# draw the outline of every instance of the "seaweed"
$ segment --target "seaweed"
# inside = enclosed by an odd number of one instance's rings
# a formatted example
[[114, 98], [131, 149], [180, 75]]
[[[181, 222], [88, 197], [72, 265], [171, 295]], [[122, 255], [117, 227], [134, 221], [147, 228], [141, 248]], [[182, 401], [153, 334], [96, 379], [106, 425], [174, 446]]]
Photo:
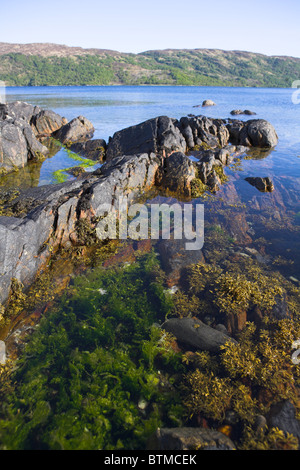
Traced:
[[147, 438], [160, 426], [181, 424], [182, 406], [179, 394], [174, 386], [182, 370], [181, 356], [171, 348], [172, 339], [158, 327], [152, 326], [156, 322], [163, 321], [172, 308], [172, 301], [161, 286], [157, 257], [152, 252], [131, 265], [114, 268], [98, 267], [83, 276], [75, 278], [63, 296], [42, 319], [38, 329], [28, 337], [25, 353], [18, 361], [12, 379], [16, 383], [14, 391], [7, 396], [2, 406], [2, 419], [0, 423], [1, 447], [8, 449], [132, 449], [145, 447]]

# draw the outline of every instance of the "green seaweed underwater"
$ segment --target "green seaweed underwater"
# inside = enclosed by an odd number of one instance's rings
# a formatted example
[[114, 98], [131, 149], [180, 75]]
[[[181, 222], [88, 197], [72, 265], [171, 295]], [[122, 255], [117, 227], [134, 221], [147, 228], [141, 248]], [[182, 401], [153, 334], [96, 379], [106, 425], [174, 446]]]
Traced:
[[161, 280], [162, 275], [156, 256], [152, 253], [142, 257], [135, 263], [116, 268], [97, 267], [86, 275], [75, 278], [53, 310], [43, 318], [35, 332], [29, 336], [24, 353], [16, 363], [8, 385], [7, 376], [8, 363], [2, 367], [0, 382], [1, 405], [0, 440], [2, 449], [90, 449], [132, 449], [145, 448], [148, 437], [161, 425], [176, 426], [181, 424], [182, 406], [175, 384], [182, 373], [181, 355], [173, 351], [170, 339], [157, 324], [172, 310], [172, 301], [165, 292]]

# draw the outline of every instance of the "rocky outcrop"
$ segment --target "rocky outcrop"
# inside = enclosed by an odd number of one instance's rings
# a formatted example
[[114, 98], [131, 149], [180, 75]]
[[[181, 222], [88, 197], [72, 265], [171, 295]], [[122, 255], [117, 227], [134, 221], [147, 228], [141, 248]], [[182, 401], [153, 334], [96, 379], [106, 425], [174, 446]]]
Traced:
[[188, 148], [193, 148], [196, 146], [201, 146], [203, 143], [210, 147], [223, 147], [227, 145], [229, 141], [229, 132], [226, 126], [226, 121], [219, 119], [212, 119], [205, 116], [191, 116], [189, 117], [182, 117], [180, 120], [179, 127], [183, 136], [186, 140]]
[[190, 318], [172, 318], [163, 323], [162, 328], [166, 331], [173, 334], [179, 342], [189, 347], [195, 348], [197, 350], [202, 350], [217, 353], [220, 351], [220, 346], [224, 345], [226, 342], [230, 341], [235, 343], [235, 340], [222, 332], [207, 325], [198, 319]]
[[245, 122], [237, 120], [229, 120], [227, 127], [230, 133], [230, 142], [235, 145], [241, 145], [253, 147], [267, 148], [271, 148], [277, 145], [278, 141], [278, 137], [276, 132], [272, 124], [265, 120], [261, 119], [257, 119], [251, 120]]
[[17, 101], [0, 106], [0, 171], [4, 172], [8, 172], [26, 165], [29, 160], [36, 159], [40, 159], [48, 156], [49, 152], [46, 146], [43, 145], [38, 138], [50, 135], [66, 123], [66, 119], [51, 111], [43, 110], [36, 106], [21, 101]]
[[146, 121], [142, 123], [122, 130], [115, 133], [108, 143], [106, 158], [108, 161], [117, 156], [141, 153], [154, 153], [164, 155], [168, 155], [175, 151], [186, 152], [186, 142], [178, 127], [178, 121], [165, 116], [161, 116]]
[[235, 450], [235, 446], [229, 437], [218, 431], [212, 429], [192, 427], [181, 427], [179, 428], [159, 428], [153, 436], [149, 440], [147, 446], [147, 450], [157, 450], [161, 451], [174, 450], [186, 451], [199, 450]]
[[[21, 193], [18, 199], [23, 200], [27, 198], [33, 201], [39, 201], [38, 206], [29, 211], [27, 216], [21, 218], [0, 216], [0, 263], [1, 267], [0, 290], [0, 302], [4, 303], [8, 297], [12, 278], [16, 279], [27, 286], [33, 281], [38, 272], [46, 263], [53, 251], [67, 243], [77, 244], [81, 243], [79, 231], [80, 223], [89, 224], [91, 231], [96, 228], [96, 221], [102, 204], [117, 204], [120, 196], [129, 196], [134, 197], [138, 191], [150, 189], [155, 181], [155, 175], [160, 161], [153, 153], [115, 158], [94, 173], [72, 181], [60, 184], [34, 188]], [[17, 198], [14, 203], [19, 203]]]
[[[127, 195], [133, 198], [138, 191], [150, 189], [154, 185], [190, 196], [191, 182], [198, 178], [211, 189], [215, 189], [222, 183], [220, 169], [231, 161], [232, 152], [236, 152], [236, 148], [228, 146], [229, 139], [232, 135], [231, 124], [227, 128], [226, 121], [199, 116], [184, 117], [178, 120], [162, 116], [117, 132], [109, 142], [106, 153], [106, 161], [102, 167], [94, 172], [81, 175], [74, 181], [52, 186], [38, 187], [23, 192], [14, 200], [14, 204], [20, 204], [24, 209], [20, 217], [0, 217], [0, 261], [2, 268], [0, 283], [0, 302], [5, 302], [8, 297], [12, 277], [28, 286], [50, 256], [51, 252], [66, 243], [81, 243], [77, 226], [86, 222], [95, 236], [100, 207], [105, 203], [117, 207], [118, 196]], [[46, 155], [48, 150], [37, 140], [33, 131], [47, 133], [51, 131], [53, 126], [60, 126], [62, 121], [54, 115], [26, 103], [17, 102], [0, 108], [0, 150], [1, 168], [25, 165], [28, 159]], [[79, 117], [50, 134], [75, 150], [77, 141], [82, 141], [77, 149], [78, 153], [90, 152], [99, 158], [99, 149], [105, 141], [89, 140], [94, 129], [89, 120]], [[196, 166], [184, 153], [189, 147], [199, 145], [202, 150], [198, 150]], [[266, 121], [248, 121], [256, 124], [256, 129], [267, 129]], [[243, 122], [239, 132], [243, 132], [246, 125], [250, 136], [254, 128]], [[199, 328], [190, 328], [193, 333], [198, 329], [198, 334], [208, 326], [201, 324]], [[176, 256], [173, 256], [171, 271], [176, 272]], [[213, 330], [214, 335], [219, 335], [215, 342], [220, 341], [220, 332]], [[203, 151], [203, 143], [212, 148]], [[259, 144], [265, 141], [261, 138], [257, 138]]]
[[23, 167], [27, 164], [28, 160], [41, 158], [47, 156], [48, 152], [47, 147], [43, 146], [36, 138], [29, 124], [25, 120], [18, 118], [14, 118], [7, 116], [5, 120], [0, 121], [0, 172], [8, 172], [18, 168]]
[[82, 116], [78, 116], [80, 117], [75, 118], [68, 123], [63, 126], [58, 130], [52, 133], [52, 136], [59, 140], [62, 143], [68, 145], [76, 142], [80, 142], [88, 140], [92, 137], [95, 129], [90, 121]]

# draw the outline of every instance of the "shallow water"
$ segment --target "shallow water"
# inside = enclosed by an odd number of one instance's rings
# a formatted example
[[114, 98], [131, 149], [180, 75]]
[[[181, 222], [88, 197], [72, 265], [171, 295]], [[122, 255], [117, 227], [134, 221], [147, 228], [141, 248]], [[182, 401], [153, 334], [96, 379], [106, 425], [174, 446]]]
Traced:
[[[172, 246], [173, 240], [132, 242], [128, 241], [119, 251], [110, 253], [102, 267], [119, 266], [127, 267], [136, 261], [142, 252], [147, 253], [154, 247], [167, 274], [167, 287], [176, 290], [176, 270], [202, 260], [204, 256], [207, 265], [233, 269], [242, 270], [245, 265], [244, 275], [248, 274], [245, 259], [258, 263], [262, 274], [268, 274], [270, 280], [277, 273], [294, 287], [300, 287], [300, 157], [300, 105], [294, 105], [291, 99], [293, 90], [278, 89], [223, 88], [201, 87], [43, 87], [39, 88], [9, 88], [6, 95], [9, 101], [22, 100], [53, 110], [70, 119], [82, 114], [92, 121], [96, 129], [94, 137], [107, 139], [115, 132], [126, 127], [160, 115], [166, 115], [177, 118], [191, 113], [220, 118], [229, 118], [231, 109], [250, 109], [258, 114], [254, 117], [270, 120], [279, 135], [279, 143], [273, 151], [251, 153], [237, 164], [224, 168], [228, 179], [214, 195], [208, 194], [193, 200], [191, 204], [204, 203], [205, 223], [204, 250], [195, 252], [184, 251], [179, 241]], [[93, 304], [94, 292], [100, 292], [105, 313], [110, 300], [116, 295], [117, 303], [113, 310], [120, 321], [116, 331], [127, 317], [129, 303], [135, 301], [135, 292], [130, 292], [141, 284], [141, 271], [126, 284], [123, 293], [120, 284], [115, 285], [110, 279], [111, 294], [107, 303], [104, 296], [107, 285], [92, 285], [82, 274], [87, 272], [99, 282], [97, 270], [80, 264], [90, 257], [87, 251], [74, 260], [66, 254], [52, 264], [51, 269], [54, 297], [64, 314], [69, 308], [60, 298], [62, 290], [75, 295], [78, 304], [79, 318], [86, 315], [86, 304], [81, 308], [83, 295]], [[54, 171], [78, 165], [63, 148], [40, 164], [31, 165], [2, 179], [2, 184], [11, 187], [27, 187], [55, 183]], [[47, 311], [51, 314], [52, 302], [46, 295], [30, 312], [23, 311], [13, 324], [7, 326], [4, 337], [8, 352], [13, 359], [22, 353], [22, 340], [30, 329], [34, 330], [36, 325]], [[262, 193], [245, 181], [246, 176], [271, 177], [275, 190], [270, 193]], [[146, 195], [148, 205], [154, 202], [173, 204], [178, 201], [173, 196], [154, 192]], [[85, 318], [84, 331], [101, 333], [101, 327], [94, 328], [95, 310], [89, 319]], [[90, 342], [86, 345], [79, 342], [87, 336], [78, 335], [76, 326], [76, 351], [82, 347], [85, 355]], [[210, 108], [194, 107], [207, 98], [213, 99], [218, 105]], [[126, 290], [126, 311], [121, 310], [119, 302]], [[58, 349], [64, 346], [66, 340], [59, 337], [55, 344]], [[72, 315], [63, 315], [64, 320], [73, 321]], [[252, 119], [252, 116], [238, 116], [237, 119]], [[166, 265], [175, 266], [175, 271], [165, 269]], [[32, 447], [37, 446], [33, 433]], [[57, 376], [59, 380], [67, 378], [69, 373], [64, 377]], [[206, 309], [202, 318], [206, 322]], [[168, 249], [161, 249], [164, 243]], [[54, 356], [50, 350], [51, 362]], [[72, 432], [77, 429], [73, 425]]]
[[[246, 172], [251, 176], [268, 167], [269, 176], [293, 176], [300, 175], [300, 105], [293, 104], [292, 99], [293, 89], [237, 88], [215, 87], [153, 87], [149, 86], [137, 87], [124, 86], [118, 87], [93, 87], [7, 87], [7, 101], [23, 100], [43, 108], [52, 109], [70, 120], [79, 115], [87, 117], [93, 124], [95, 128], [94, 138], [102, 138], [106, 140], [119, 130], [157, 116], [166, 115], [170, 117], [179, 118], [188, 114], [204, 115], [216, 118], [231, 118], [230, 111], [234, 109], [249, 109], [257, 113], [257, 116], [237, 116], [238, 119], [248, 120], [256, 117], [268, 120], [274, 125], [279, 137], [279, 142], [275, 150], [268, 156], [267, 160], [252, 162], [244, 167]], [[53, 183], [52, 170], [71, 166], [66, 154], [62, 150], [54, 157], [45, 161], [41, 167], [40, 179], [39, 184]], [[197, 107], [203, 100], [208, 98], [212, 99], [218, 105], [211, 107]]]

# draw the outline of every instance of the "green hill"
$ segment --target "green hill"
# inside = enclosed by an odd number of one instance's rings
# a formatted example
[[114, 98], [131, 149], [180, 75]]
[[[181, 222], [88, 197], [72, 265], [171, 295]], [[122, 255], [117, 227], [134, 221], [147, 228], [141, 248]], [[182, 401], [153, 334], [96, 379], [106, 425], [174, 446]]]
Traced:
[[149, 51], [137, 54], [122, 53], [115, 51], [96, 49], [86, 49], [49, 44], [33, 44], [21, 45], [0, 43], [0, 79], [10, 86], [75, 85], [187, 85], [232, 86], [280, 87], [291, 87], [293, 81], [300, 78], [300, 58], [267, 56], [255, 53], [236, 51], [210, 50], [206, 49]]

